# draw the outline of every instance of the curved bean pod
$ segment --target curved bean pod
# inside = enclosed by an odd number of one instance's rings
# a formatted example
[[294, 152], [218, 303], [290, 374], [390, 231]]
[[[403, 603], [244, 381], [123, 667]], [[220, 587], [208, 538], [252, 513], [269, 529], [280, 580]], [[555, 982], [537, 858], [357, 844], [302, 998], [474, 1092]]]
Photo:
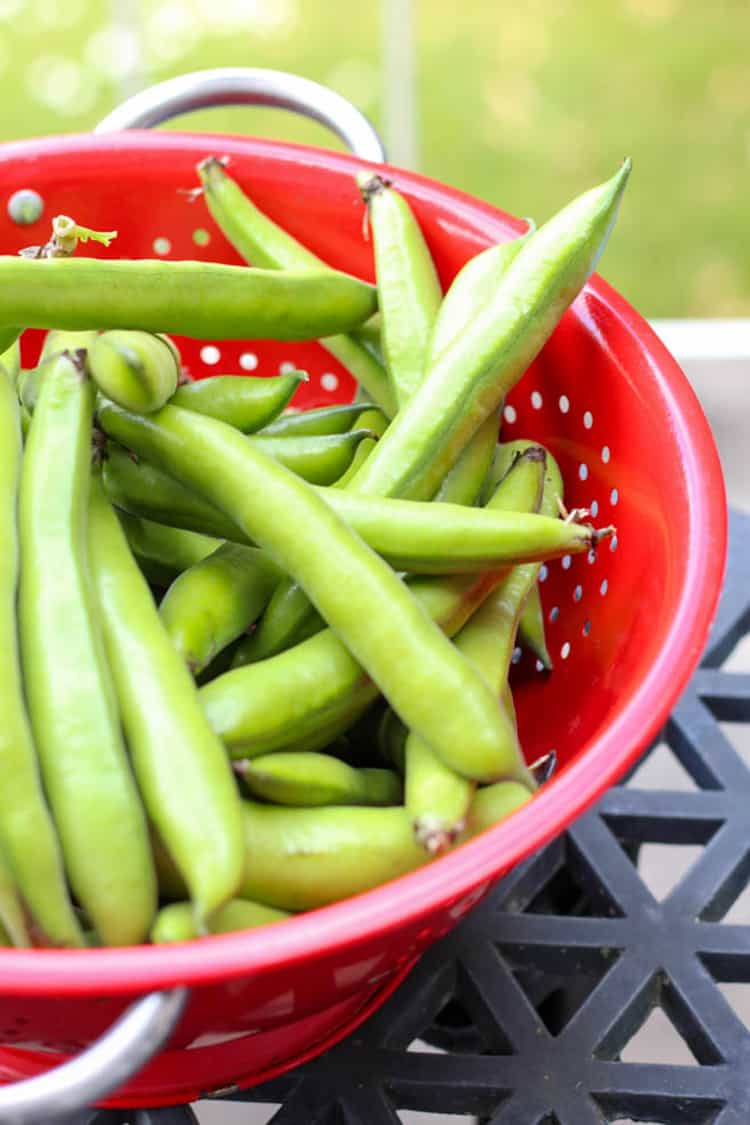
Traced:
[[234, 766], [252, 795], [278, 805], [308, 807], [341, 805], [384, 806], [400, 804], [403, 794], [401, 781], [398, 775], [390, 770], [374, 768], [354, 768], [329, 754], [290, 751], [267, 754], [251, 760], [240, 760]]
[[116, 700], [90, 584], [86, 530], [94, 392], [79, 363], [65, 353], [54, 360], [42, 383], [23, 459], [20, 493], [21, 566], [19, 592], [19, 625], [25, 691], [45, 789], [60, 839], [67, 873], [75, 894], [105, 945], [136, 944], [147, 936], [156, 910], [156, 889], [145, 818], [122, 739]]
[[479, 311], [463, 333], [438, 356], [410, 400], [404, 405], [354, 481], [357, 491], [368, 495], [430, 498], [481, 422], [492, 413], [529, 366], [595, 267], [611, 229], [630, 170], [629, 160], [611, 180], [580, 196], [529, 237], [504, 274], [492, 298]]
[[[210, 934], [221, 934], [255, 928], [288, 918], [290, 913], [244, 899], [232, 899], [216, 911], [207, 922], [206, 932]], [[196, 924], [192, 904], [188, 902], [175, 902], [162, 907], [158, 914], [150, 935], [152, 943], [158, 944], [188, 941], [201, 936]]]
[[357, 429], [337, 434], [323, 435], [281, 436], [258, 433], [249, 436], [246, 440], [262, 453], [278, 461], [304, 480], [320, 486], [331, 485], [338, 480], [350, 465], [360, 442], [375, 436], [371, 430]]
[[179, 356], [167, 340], [152, 333], [135, 330], [111, 330], [102, 333], [93, 340], [88, 353], [88, 367], [92, 377], [102, 393], [125, 408], [142, 413], [150, 413], [161, 408], [174, 394], [177, 388], [179, 372]]
[[[211, 156], [197, 166], [207, 207], [219, 228], [239, 253], [248, 262], [268, 269], [319, 270], [327, 268], [325, 263], [259, 210], [226, 171], [221, 161]], [[395, 412], [396, 403], [383, 366], [365, 345], [351, 335], [329, 335], [320, 343], [349, 370], [372, 399], [390, 416]], [[356, 326], [348, 325], [343, 331]]]
[[188, 383], [178, 388], [172, 399], [173, 404], [216, 418], [233, 426], [244, 433], [252, 433], [262, 429], [273, 422], [292, 398], [301, 383], [308, 381], [309, 377], [304, 371], [294, 371], [273, 377], [218, 375]]
[[0, 846], [37, 928], [52, 945], [82, 946], [83, 937], [75, 916], [67, 888], [60, 846], [43, 791], [38, 761], [25, 704], [21, 677], [16, 600], [19, 572], [17, 505], [22, 452], [18, 405], [13, 387], [7, 378], [0, 380], [0, 540], [4, 547], [0, 555], [0, 712], [4, 718], [0, 727]]
[[[385, 430], [384, 416], [381, 411], [365, 401], [282, 414], [262, 431], [264, 435], [289, 436], [306, 436], [339, 434], [351, 429], [356, 421], [359, 428], [373, 429], [377, 437]], [[367, 419], [362, 418], [366, 413]]]
[[160, 616], [176, 650], [184, 660], [193, 675], [198, 675], [228, 645], [245, 631], [262, 612], [282, 573], [261, 550], [224, 542], [208, 556], [179, 575], [166, 592], [159, 608]]
[[224, 750], [204, 718], [190, 673], [171, 643], [146, 584], [130, 552], [125, 536], [97, 476], [92, 481], [89, 527], [89, 544], [94, 584], [133, 769], [146, 810], [188, 886], [199, 929], [211, 913], [235, 894], [241, 877], [243, 857], [242, 830], [239, 795]]
[[520, 616], [518, 626], [518, 639], [521, 646], [531, 652], [541, 663], [546, 671], [552, 670], [553, 664], [546, 642], [544, 622], [544, 613], [538, 584], [536, 582], [530, 589]]
[[221, 546], [221, 540], [184, 530], [165, 526], [120, 512], [119, 518], [132, 552], [145, 576], [155, 585], [167, 588], [179, 575], [207, 558]]
[[403, 808], [363, 808], [337, 807], [306, 809], [281, 808], [245, 801], [243, 805], [245, 829], [246, 867], [240, 895], [284, 910], [297, 911], [314, 909], [365, 891], [417, 868], [428, 861], [427, 853], [415, 842], [409, 816]]
[[346, 274], [330, 270], [287, 272], [261, 270], [206, 262], [179, 261], [55, 258], [37, 261], [16, 257], [0, 257], [0, 326], [20, 325], [37, 328], [96, 329], [102, 326], [184, 335], [196, 338], [307, 340], [355, 327], [374, 311], [376, 300], [374, 288]]

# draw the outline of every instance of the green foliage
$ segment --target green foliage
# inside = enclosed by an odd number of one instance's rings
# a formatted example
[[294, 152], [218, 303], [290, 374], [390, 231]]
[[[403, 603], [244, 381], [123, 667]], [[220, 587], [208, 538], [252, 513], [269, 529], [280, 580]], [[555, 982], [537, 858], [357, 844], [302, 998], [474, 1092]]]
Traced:
[[[633, 178], [602, 268], [606, 277], [648, 316], [750, 316], [750, 262], [746, 203], [750, 156], [750, 5], [741, 0], [528, 0], [514, 5], [468, 0], [458, 7], [448, 0], [414, 0], [420, 137], [419, 171], [512, 211], [543, 221], [567, 199], [609, 176], [626, 153], [634, 158]], [[153, 81], [205, 67], [249, 65], [291, 70], [329, 85], [349, 97], [383, 129], [380, 4], [352, 5], [339, 0], [101, 0], [0, 0], [0, 73], [7, 96], [0, 100], [0, 137], [6, 139], [89, 129], [122, 98]], [[202, 112], [172, 127], [243, 133], [341, 148], [323, 127], [274, 110], [229, 109]]]

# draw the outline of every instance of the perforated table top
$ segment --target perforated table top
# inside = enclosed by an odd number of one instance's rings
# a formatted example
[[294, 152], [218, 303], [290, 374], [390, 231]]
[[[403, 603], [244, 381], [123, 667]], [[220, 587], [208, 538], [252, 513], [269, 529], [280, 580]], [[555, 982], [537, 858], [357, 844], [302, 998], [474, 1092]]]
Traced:
[[[750, 991], [750, 923], [733, 921], [750, 876], [750, 762], [729, 738], [726, 724], [750, 724], [750, 674], [722, 667], [750, 631], [750, 517], [732, 513], [727, 574], [720, 607], [704, 658], [650, 754], [675, 756], [683, 781], [669, 790], [639, 783], [644, 763], [561, 837], [514, 871], [455, 931], [431, 949], [393, 996], [353, 1036], [314, 1061], [270, 1083], [230, 1097], [229, 1101], [279, 1104], [267, 1125], [400, 1125], [402, 1110], [430, 1111], [449, 1124], [452, 1115], [473, 1116], [488, 1125], [596, 1125], [634, 1121], [665, 1125], [746, 1125], [750, 1118], [750, 1030], [741, 1015], [743, 985]], [[153, 1110], [89, 1112], [76, 1118], [76, 1125], [186, 1125], [198, 1120], [192, 1107]], [[638, 862], [652, 845], [683, 847], [694, 862], [667, 890], [649, 888]], [[676, 1060], [658, 1048], [645, 1060], [633, 1061], [627, 1045], [656, 1014], [680, 1046]]]

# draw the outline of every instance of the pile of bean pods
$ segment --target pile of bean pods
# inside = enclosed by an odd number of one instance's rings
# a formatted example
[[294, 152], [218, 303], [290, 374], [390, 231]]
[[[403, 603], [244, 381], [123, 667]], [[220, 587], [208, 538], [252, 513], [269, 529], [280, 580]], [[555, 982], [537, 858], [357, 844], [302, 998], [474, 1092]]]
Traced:
[[[175, 941], [255, 926], [340, 900], [413, 870], [503, 818], [530, 799], [541, 778], [523, 759], [508, 680], [511, 653], [518, 640], [549, 665], [536, 580], [542, 560], [591, 549], [614, 529], [590, 527], [583, 512], [565, 512], [561, 474], [550, 453], [533, 441], [499, 441], [501, 406], [592, 272], [610, 232], [631, 165], [576, 199], [538, 229], [474, 256], [443, 295], [420, 225], [397, 187], [369, 171], [358, 177], [375, 258], [376, 286], [327, 267], [255, 206], [218, 158], [199, 165], [200, 193], [214, 221], [251, 266], [73, 256], [80, 240], [112, 240], [59, 215], [49, 243], [0, 260], [0, 611], [0, 936], [6, 945], [75, 946]], [[319, 340], [353, 374], [360, 388], [353, 403], [300, 412], [288, 407], [306, 373], [189, 379], [169, 334], [211, 339]], [[21, 369], [18, 337], [28, 327], [48, 330], [36, 367]]]

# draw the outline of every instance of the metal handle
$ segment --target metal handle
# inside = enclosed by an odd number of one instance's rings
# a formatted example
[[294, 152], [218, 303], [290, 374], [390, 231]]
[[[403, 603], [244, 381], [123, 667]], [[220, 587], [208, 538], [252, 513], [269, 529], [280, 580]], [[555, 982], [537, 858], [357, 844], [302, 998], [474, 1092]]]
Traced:
[[99, 1100], [120, 1086], [145, 1064], [167, 1039], [180, 1016], [188, 994], [184, 987], [153, 993], [133, 1004], [104, 1035], [74, 1059], [44, 1074], [0, 1088], [0, 1125], [41, 1125], [64, 1118]]
[[262, 68], [221, 68], [194, 72], [167, 80], [138, 93], [115, 109], [96, 126], [93, 132], [100, 134], [135, 128], [150, 128], [180, 114], [199, 109], [225, 105], [266, 105], [294, 111], [324, 124], [340, 137], [354, 154], [365, 160], [383, 162], [386, 158], [383, 142], [369, 120], [345, 98], [324, 86], [294, 74]]

